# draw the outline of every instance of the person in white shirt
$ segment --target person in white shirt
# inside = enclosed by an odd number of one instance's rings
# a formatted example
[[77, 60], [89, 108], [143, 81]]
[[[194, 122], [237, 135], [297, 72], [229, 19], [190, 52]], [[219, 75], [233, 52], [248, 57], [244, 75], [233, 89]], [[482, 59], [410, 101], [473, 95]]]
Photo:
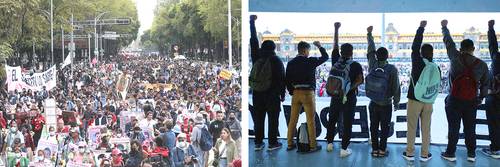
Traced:
[[154, 129], [154, 127], [157, 123], [157, 121], [153, 119], [153, 114], [152, 112], [148, 112], [147, 115], [146, 119], [141, 120], [139, 124], [141, 128], [151, 130], [152, 133]]

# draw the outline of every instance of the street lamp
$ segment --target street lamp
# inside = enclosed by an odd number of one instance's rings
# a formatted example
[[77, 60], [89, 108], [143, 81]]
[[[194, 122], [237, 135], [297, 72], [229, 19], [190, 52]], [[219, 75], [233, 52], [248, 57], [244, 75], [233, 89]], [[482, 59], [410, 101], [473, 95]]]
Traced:
[[109, 12], [110, 11], [105, 11], [107, 12], [103, 12], [96, 16], [94, 20], [95, 24], [94, 23], [95, 38], [95, 42], [94, 55], [96, 55], [96, 59], [98, 63], [99, 61], [98, 41], [97, 26], [97, 21], [105, 14]]
[[232, 22], [231, 17], [231, 0], [228, 0], [228, 48], [229, 64], [229, 70], [233, 69], [232, 68], [232, 34], [231, 27], [232, 29], [231, 20]]

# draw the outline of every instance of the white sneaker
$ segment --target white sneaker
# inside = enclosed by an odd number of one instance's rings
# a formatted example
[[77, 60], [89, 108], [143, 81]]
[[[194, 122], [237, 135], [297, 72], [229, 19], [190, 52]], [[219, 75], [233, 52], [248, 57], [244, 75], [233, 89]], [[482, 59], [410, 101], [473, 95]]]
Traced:
[[332, 152], [333, 150], [333, 143], [328, 143], [327, 148], [327, 152]]
[[351, 149], [347, 148], [346, 150], [342, 149], [340, 151], [340, 156], [341, 158], [349, 156], [352, 152]]
[[467, 161], [471, 162], [475, 162], [475, 157], [467, 157]]

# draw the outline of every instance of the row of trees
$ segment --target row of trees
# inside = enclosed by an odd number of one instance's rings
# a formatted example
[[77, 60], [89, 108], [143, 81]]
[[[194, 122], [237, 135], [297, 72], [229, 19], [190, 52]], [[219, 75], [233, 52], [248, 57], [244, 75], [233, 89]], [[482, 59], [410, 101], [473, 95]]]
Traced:
[[[35, 53], [38, 55], [39, 61], [49, 61], [50, 57], [50, 0], [0, 0], [0, 63], [6, 60], [10, 63], [19, 64], [21, 55], [27, 55], [32, 63], [33, 48], [35, 48]], [[128, 45], [136, 38], [139, 27], [139, 22], [137, 18], [137, 10], [133, 0], [53, 0], [53, 10], [54, 46], [60, 46], [54, 49], [54, 56], [55, 62], [62, 62], [60, 50], [61, 34], [61, 25], [66, 35], [72, 30], [70, 20], [72, 13], [75, 21], [93, 20], [100, 13], [108, 11], [101, 19], [118, 18], [131, 18], [131, 24], [123, 26], [106, 26], [98, 27], [98, 31], [114, 31], [121, 34], [131, 34], [131, 37], [121, 38], [115, 41], [106, 41], [107, 51], [107, 55], [115, 53], [121, 48]], [[83, 35], [92, 34], [93, 41], [94, 26], [85, 26], [80, 30], [74, 32], [75, 35]], [[77, 59], [83, 48], [77, 46]], [[92, 49], [94, 42], [91, 41]]]
[[[227, 0], [168, 0], [160, 5], [155, 14], [155, 18], [151, 29], [145, 32], [141, 38], [141, 42], [144, 49], [149, 50], [157, 50], [163, 55], [172, 54], [172, 45], [178, 45], [181, 50], [182, 54], [210, 61], [216, 61], [220, 62], [227, 61], [227, 47], [228, 33], [227, 29], [228, 23], [228, 11]], [[231, 0], [232, 27], [233, 57], [234, 62], [239, 62], [241, 59], [240, 49], [241, 51], [241, 0]]]

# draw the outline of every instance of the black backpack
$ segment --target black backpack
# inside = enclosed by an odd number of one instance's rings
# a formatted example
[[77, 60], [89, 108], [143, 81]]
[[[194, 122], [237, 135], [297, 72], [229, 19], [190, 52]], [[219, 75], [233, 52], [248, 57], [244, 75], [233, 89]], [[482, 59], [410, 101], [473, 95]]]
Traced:
[[152, 166], [153, 167], [166, 167], [170, 166], [167, 162], [169, 161], [164, 159], [167, 159], [161, 156], [163, 155], [159, 154], [155, 154], [157, 155], [152, 155], [152, 156], [148, 158], [148, 160]]

